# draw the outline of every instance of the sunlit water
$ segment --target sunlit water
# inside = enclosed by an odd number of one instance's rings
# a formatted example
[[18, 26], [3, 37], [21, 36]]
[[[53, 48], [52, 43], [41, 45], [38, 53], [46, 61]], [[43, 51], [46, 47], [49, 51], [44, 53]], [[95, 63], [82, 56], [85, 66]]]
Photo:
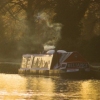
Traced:
[[0, 74], [0, 100], [100, 100], [100, 80], [93, 79], [83, 80], [68, 79], [64, 79], [60, 77], [56, 77], [36, 76], [24, 76], [16, 74]]

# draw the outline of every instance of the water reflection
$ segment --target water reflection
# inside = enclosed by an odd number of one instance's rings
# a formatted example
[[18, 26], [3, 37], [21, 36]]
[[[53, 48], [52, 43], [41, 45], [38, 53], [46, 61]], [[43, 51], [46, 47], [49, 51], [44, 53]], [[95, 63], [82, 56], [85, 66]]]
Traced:
[[91, 100], [89, 99], [95, 100], [99, 100], [100, 98], [100, 93], [99, 95], [100, 91], [100, 80], [88, 80], [90, 81], [86, 81], [82, 83], [82, 87], [80, 92], [83, 94], [82, 97], [83, 99], [84, 97], [84, 100], [86, 99]]
[[0, 74], [0, 99], [7, 100], [31, 100], [29, 99], [36, 100], [47, 100], [45, 99], [52, 100], [99, 100], [100, 98], [100, 80], [90, 80], [92, 79], [86, 80], [77, 80], [63, 79], [59, 77], [55, 77], [35, 76], [22, 76], [15, 74]]

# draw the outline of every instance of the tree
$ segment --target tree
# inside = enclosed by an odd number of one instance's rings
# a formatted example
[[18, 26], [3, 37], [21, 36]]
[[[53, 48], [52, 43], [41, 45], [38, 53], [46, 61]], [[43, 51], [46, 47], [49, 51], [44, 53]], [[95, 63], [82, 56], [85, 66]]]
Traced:
[[[92, 30], [93, 34], [99, 34], [99, 21], [98, 23], [99, 17], [99, 8], [100, 0], [4, 0], [6, 1], [1, 0], [2, 2], [0, 5], [1, 10], [0, 10], [2, 14], [5, 14], [3, 16], [5, 24], [6, 26], [8, 23], [8, 19], [9, 17], [9, 22], [10, 24], [12, 20], [12, 27], [11, 26], [6, 28], [6, 31], [9, 35], [9, 33], [13, 33], [15, 35], [11, 35], [16, 39], [14, 40], [21, 40], [17, 43], [19, 43], [19, 50], [26, 50], [24, 51], [30, 53], [34, 51], [39, 51], [43, 49], [42, 46], [47, 43], [50, 44], [56, 44], [55, 40], [56, 41], [60, 40], [59, 41], [57, 44], [57, 48], [60, 49], [64, 49], [68, 51], [75, 50], [82, 51], [80, 50], [81, 44], [84, 44], [84, 49], [85, 47], [85, 45], [83, 37], [83, 34], [86, 33], [86, 36], [85, 34], [86, 38], [88, 33], [89, 35], [89, 30]], [[88, 22], [96, 21], [95, 22], [95, 26], [93, 22], [92, 25], [88, 25]], [[56, 33], [60, 33], [61, 30], [61, 39], [59, 40], [60, 35]], [[91, 15], [94, 15], [94, 17], [92, 16], [91, 18]], [[14, 26], [15, 24], [15, 28], [12, 28]], [[94, 33], [93, 31], [94, 28]], [[97, 18], [97, 22], [96, 20]]]
[[100, 34], [100, 2], [94, 2], [96, 3], [91, 3], [82, 21], [83, 25], [82, 34], [83, 38], [89, 40], [87, 39], [91, 39], [95, 37], [95, 36], [99, 36]]
[[[5, 20], [5, 17], [11, 18], [10, 22], [12, 21], [13, 25], [12, 26], [15, 26], [15, 28], [12, 28], [14, 31], [12, 33], [11, 24], [9, 28], [6, 29], [11, 30], [9, 33], [18, 34], [16, 35], [12, 35], [15, 36], [20, 37], [20, 40], [19, 45], [22, 44], [19, 48], [22, 49], [21, 47], [23, 46], [23, 50], [27, 50], [25, 51], [30, 52], [34, 51], [35, 47], [38, 47], [34, 45], [36, 45], [40, 46], [40, 47], [47, 42], [51, 41], [55, 42], [52, 39], [52, 38], [56, 40], [59, 38], [57, 37], [56, 39], [57, 34], [54, 33], [57, 33], [60, 29], [60, 25], [58, 24], [52, 23], [52, 19], [54, 15], [54, 12], [55, 4], [53, 0], [43, 0], [45, 1], [37, 0], [39, 1], [35, 0], [7, 0], [9, 1], [5, 1], [5, 4], [2, 8], [1, 12], [5, 14], [4, 18]], [[5, 21], [8, 22], [8, 20]], [[26, 40], [27, 42], [27, 43], [25, 42]], [[14, 19], [13, 21], [12, 18]], [[26, 48], [29, 47], [28, 49]]]
[[[81, 21], [85, 14], [85, 13], [87, 10], [90, 3], [90, 0], [73, 0], [75, 1], [71, 0], [58, 0], [57, 5], [56, 11], [57, 15], [56, 14], [55, 21], [58, 22], [59, 22], [63, 24], [62, 31], [61, 35], [62, 37], [57, 46], [58, 46], [58, 48], [63, 48], [67, 50], [67, 49], [71, 50], [73, 50], [71, 49], [76, 50], [75, 44], [76, 46], [77, 42], [77, 39], [80, 37], [82, 25], [81, 26]], [[66, 43], [66, 47], [59, 47], [61, 46], [64, 44], [62, 43]], [[74, 43], [73, 45], [73, 41], [75, 41]]]
[[80, 22], [84, 16], [87, 9], [90, 3], [90, 0], [73, 0], [75, 1], [69, 0], [58, 0], [57, 4], [58, 3], [56, 10], [57, 16], [55, 17], [55, 21], [58, 22], [62, 23], [63, 25], [62, 32], [62, 36], [63, 38], [66, 37], [64, 38], [68, 37], [75, 38], [79, 37], [80, 33], [80, 27], [81, 29]]

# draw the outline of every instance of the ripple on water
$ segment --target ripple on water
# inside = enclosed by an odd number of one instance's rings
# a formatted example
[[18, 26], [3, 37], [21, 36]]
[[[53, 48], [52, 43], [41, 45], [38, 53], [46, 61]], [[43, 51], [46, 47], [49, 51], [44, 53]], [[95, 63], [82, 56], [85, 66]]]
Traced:
[[3, 100], [31, 100], [50, 100], [100, 100], [100, 80], [95, 80], [91, 79], [87, 80], [76, 80], [64, 79], [57, 77], [47, 77], [27, 76], [22, 76], [15, 74], [17, 75], [11, 74], [0, 74], [0, 99]]

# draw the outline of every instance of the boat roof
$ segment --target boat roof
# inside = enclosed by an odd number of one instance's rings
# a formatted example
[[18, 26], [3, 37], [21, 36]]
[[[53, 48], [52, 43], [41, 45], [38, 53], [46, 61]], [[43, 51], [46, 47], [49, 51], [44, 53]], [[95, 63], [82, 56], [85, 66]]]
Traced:
[[[49, 54], [54, 54], [55, 52], [55, 50], [50, 50], [45, 53]], [[57, 50], [57, 53], [68, 53], [64, 50]]]
[[24, 54], [23, 57], [28, 57], [26, 58], [34, 56], [35, 57], [36, 56], [37, 57], [50, 56], [53, 54]]

